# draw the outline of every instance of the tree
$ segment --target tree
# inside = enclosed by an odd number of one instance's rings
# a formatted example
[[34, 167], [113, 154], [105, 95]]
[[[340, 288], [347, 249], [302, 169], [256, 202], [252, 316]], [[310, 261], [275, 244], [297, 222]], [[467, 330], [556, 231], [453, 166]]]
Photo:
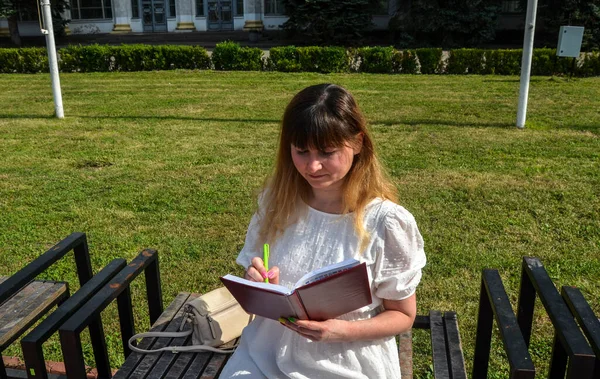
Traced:
[[[5, 17], [8, 21], [11, 40], [17, 47], [22, 45], [18, 24], [19, 19], [28, 20], [38, 20], [38, 7], [37, 0], [0, 0], [0, 17]], [[54, 31], [56, 35], [63, 35], [65, 26], [70, 21], [63, 18], [62, 13], [69, 8], [69, 0], [50, 0]], [[40, 10], [41, 13], [41, 5]]]
[[[561, 26], [571, 25], [572, 26], [584, 26], [584, 38], [582, 44], [582, 50], [590, 50], [600, 48], [600, 0], [539, 0], [537, 12], [537, 29], [541, 33], [540, 38], [544, 43], [552, 46], [556, 46], [558, 39], [558, 33]], [[527, 4], [527, 0], [521, 0], [521, 8], [526, 10]]]
[[409, 0], [402, 1], [396, 13], [390, 22], [390, 29], [394, 34], [399, 45], [409, 45], [417, 42], [422, 45], [430, 45], [446, 47], [468, 47], [477, 46], [494, 39], [497, 20], [501, 7], [501, 0]]
[[285, 0], [286, 12], [290, 19], [282, 26], [292, 36], [299, 36], [313, 44], [360, 45], [365, 34], [373, 26], [371, 21], [373, 13], [380, 5], [380, 0]]

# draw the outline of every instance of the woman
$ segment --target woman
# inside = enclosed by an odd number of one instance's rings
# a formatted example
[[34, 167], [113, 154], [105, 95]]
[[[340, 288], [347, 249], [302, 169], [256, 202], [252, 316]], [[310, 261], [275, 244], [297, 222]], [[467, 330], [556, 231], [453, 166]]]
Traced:
[[[351, 94], [343, 88], [332, 84], [322, 84], [305, 88], [294, 97], [284, 113], [275, 170], [260, 197], [258, 210], [250, 222], [244, 246], [236, 261], [246, 268], [245, 278], [261, 282], [267, 277], [274, 283], [290, 287], [307, 272], [351, 258], [367, 263], [373, 302], [369, 305], [331, 320], [321, 321], [303, 320], [278, 322], [258, 317], [244, 329], [239, 346], [223, 370], [220, 378], [400, 378], [397, 346], [394, 336], [411, 328], [416, 314], [415, 290], [421, 278], [421, 270], [425, 263], [422, 238], [412, 214], [395, 203], [396, 189], [384, 175], [374, 151], [364, 118]], [[266, 271], [261, 257], [263, 243], [270, 243], [270, 270]]]

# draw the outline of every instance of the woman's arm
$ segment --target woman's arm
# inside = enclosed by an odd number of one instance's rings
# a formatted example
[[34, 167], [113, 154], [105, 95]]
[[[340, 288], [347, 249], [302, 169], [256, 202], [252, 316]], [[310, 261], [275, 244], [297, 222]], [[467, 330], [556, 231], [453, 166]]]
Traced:
[[349, 321], [336, 319], [332, 319], [320, 322], [308, 320], [297, 320], [293, 323], [288, 321], [282, 324], [295, 331], [301, 335], [314, 341], [336, 342], [366, 340], [375, 340], [399, 334], [411, 328], [416, 316], [416, 295], [414, 294], [407, 298], [402, 300], [383, 300], [384, 311], [371, 319], [356, 321]]

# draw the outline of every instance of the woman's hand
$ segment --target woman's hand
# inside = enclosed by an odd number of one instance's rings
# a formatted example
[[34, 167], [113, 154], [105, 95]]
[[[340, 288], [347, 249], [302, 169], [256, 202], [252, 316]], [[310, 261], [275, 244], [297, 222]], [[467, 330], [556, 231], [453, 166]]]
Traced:
[[294, 322], [282, 319], [280, 321], [284, 326], [313, 341], [330, 342], [341, 342], [351, 340], [352, 333], [348, 332], [351, 322], [337, 319], [332, 319], [324, 321], [300, 320], [294, 320]]
[[373, 318], [356, 321], [349, 321], [337, 319], [332, 319], [320, 322], [308, 320], [280, 319], [280, 321], [284, 326], [313, 341], [333, 342], [374, 340], [393, 336], [410, 329], [416, 316], [416, 295], [414, 295], [402, 300], [383, 300], [384, 310]]
[[244, 277], [249, 280], [257, 282], [263, 282], [265, 278], [268, 278], [270, 283], [279, 284], [279, 270], [277, 266], [273, 267], [268, 271], [265, 268], [263, 260], [258, 257], [252, 258], [251, 264], [248, 268], [246, 272]]

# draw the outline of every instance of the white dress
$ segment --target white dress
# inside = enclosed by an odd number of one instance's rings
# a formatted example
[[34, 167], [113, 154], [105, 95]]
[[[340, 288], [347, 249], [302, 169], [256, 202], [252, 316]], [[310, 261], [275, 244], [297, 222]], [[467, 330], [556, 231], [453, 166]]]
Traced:
[[[278, 266], [280, 271], [280, 284], [291, 288], [306, 273], [327, 265], [354, 258], [367, 263], [373, 302], [369, 305], [339, 317], [345, 320], [361, 320], [373, 317], [382, 311], [382, 299], [401, 300], [413, 295], [421, 277], [421, 270], [426, 260], [423, 248], [423, 240], [412, 215], [404, 208], [392, 202], [376, 199], [367, 206], [364, 218], [366, 230], [370, 232], [370, 241], [363, 254], [359, 254], [352, 216], [325, 213], [309, 207], [304, 217], [286, 229], [285, 233], [274, 243], [270, 245], [270, 267]], [[400, 374], [397, 345], [394, 337], [369, 341], [338, 342], [332, 343], [311, 341], [282, 326], [279, 322], [257, 316], [244, 330], [238, 347], [222, 371], [220, 378], [289, 378], [302, 379], [329, 378], [400, 378]], [[237, 259], [237, 263], [247, 268], [254, 256], [262, 257], [262, 252], [256, 249], [258, 234], [258, 217], [256, 213], [250, 222], [244, 246]]]

